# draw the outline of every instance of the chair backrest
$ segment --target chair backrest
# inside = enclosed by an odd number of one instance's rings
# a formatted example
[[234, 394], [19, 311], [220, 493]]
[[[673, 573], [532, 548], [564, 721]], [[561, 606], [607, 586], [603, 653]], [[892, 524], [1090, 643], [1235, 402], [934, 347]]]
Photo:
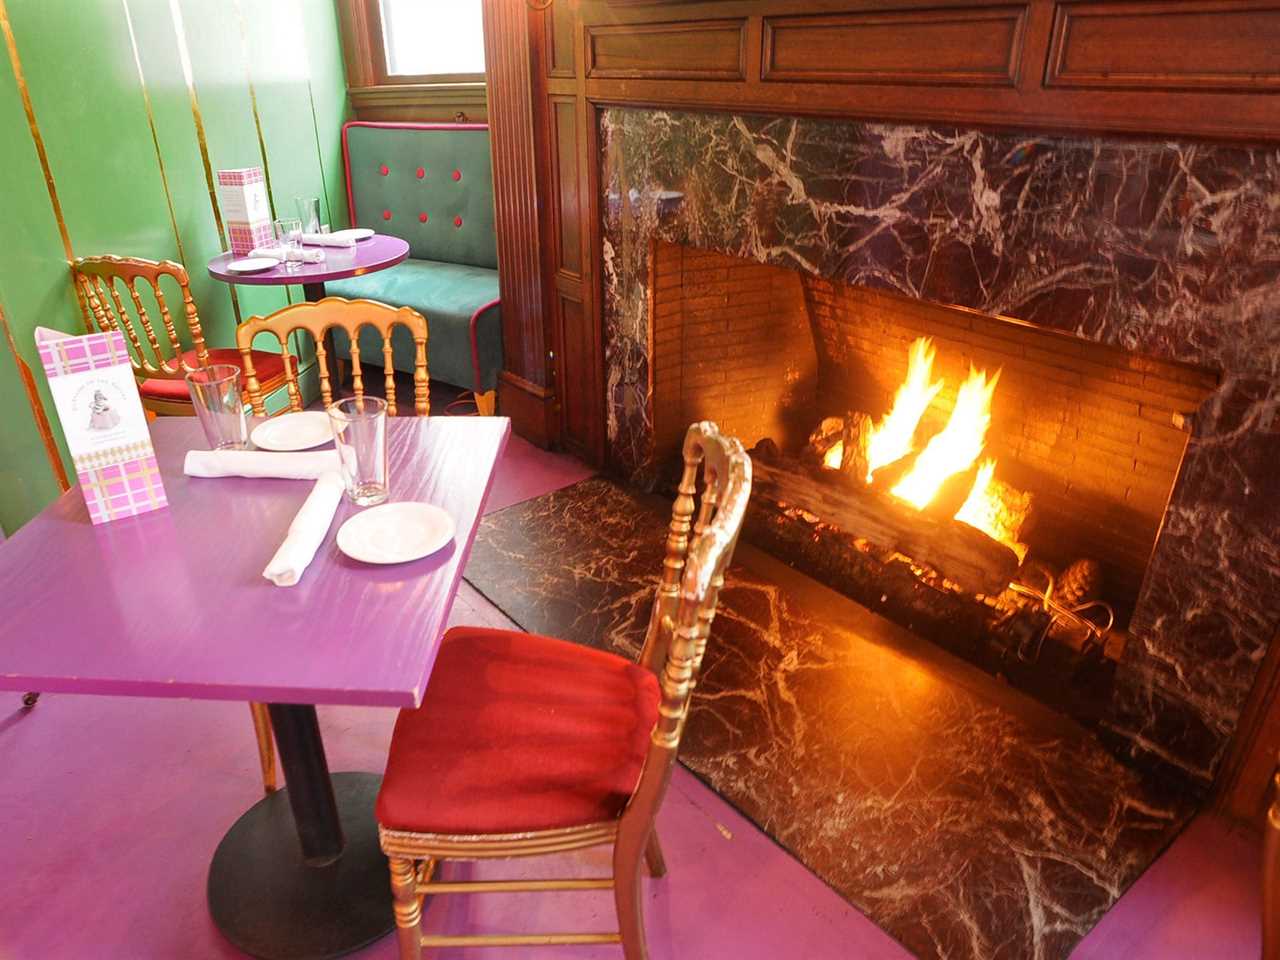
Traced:
[[410, 257], [496, 269], [497, 263], [493, 178], [488, 127], [482, 124], [388, 123], [353, 121], [344, 125], [342, 139], [347, 176], [349, 213], [352, 226], [362, 226], [400, 237], [410, 244]]
[[314, 340], [322, 399], [327, 407], [333, 400], [325, 339], [326, 332], [334, 328], [344, 330], [349, 337], [355, 397], [363, 398], [364, 391], [359, 342], [359, 330], [366, 326], [374, 328], [381, 337], [386, 396], [389, 415], [397, 414], [392, 349], [392, 329], [399, 324], [407, 328], [415, 344], [414, 377], [415, 414], [429, 415], [429, 384], [427, 364], [428, 324], [421, 314], [409, 307], [396, 308], [373, 300], [328, 297], [316, 302], [304, 302], [283, 308], [267, 316], [254, 316], [237, 328], [237, 346], [242, 358], [246, 389], [255, 414], [265, 416], [264, 396], [252, 361], [252, 343], [258, 334], [266, 332], [274, 336], [280, 345], [290, 410], [302, 410], [296, 365], [289, 351], [288, 337], [296, 331], [308, 332]]
[[[190, 370], [208, 366], [210, 361], [198, 315], [191, 295], [188, 274], [183, 266], [175, 262], [106, 255], [78, 258], [72, 264], [73, 278], [89, 311], [92, 324], [101, 332], [120, 330], [126, 338], [135, 375], [140, 379], [182, 379]], [[161, 286], [161, 277], [171, 277], [180, 291], [182, 302], [181, 322], [186, 326], [197, 361], [194, 366], [185, 362], [182, 338]], [[138, 288], [138, 280], [146, 281], [159, 314], [159, 330]], [[121, 287], [128, 293], [128, 299], [122, 296]]]
[[[730, 564], [752, 487], [751, 461], [738, 439], [722, 436], [714, 423], [704, 421], [693, 424], [686, 433], [683, 449], [684, 465], [668, 531], [663, 569], [639, 662], [658, 674], [661, 694], [659, 718], [653, 730], [643, 772], [626, 815], [643, 819], [656, 813], [677, 754], [724, 579], [724, 571]], [[701, 471], [701, 498], [698, 492]]]

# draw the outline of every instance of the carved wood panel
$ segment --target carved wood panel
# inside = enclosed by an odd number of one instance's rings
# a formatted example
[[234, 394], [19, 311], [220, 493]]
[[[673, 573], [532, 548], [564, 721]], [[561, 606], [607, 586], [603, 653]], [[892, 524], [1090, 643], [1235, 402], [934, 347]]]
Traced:
[[946, 9], [848, 13], [836, 15], [764, 18], [763, 80], [792, 81], [850, 83], [964, 84], [1010, 86], [1016, 84], [1018, 64], [1022, 51], [1026, 4], [1003, 7], [966, 7]]
[[587, 27], [587, 76], [595, 78], [633, 78], [740, 81], [745, 79], [744, 19]]

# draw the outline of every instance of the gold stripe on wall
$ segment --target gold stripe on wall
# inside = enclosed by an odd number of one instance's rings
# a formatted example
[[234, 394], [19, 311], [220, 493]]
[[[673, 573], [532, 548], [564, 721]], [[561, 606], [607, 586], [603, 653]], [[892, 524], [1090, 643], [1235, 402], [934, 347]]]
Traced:
[[38, 126], [9, 17], [5, 0], [0, 0], [0, 28], [3, 32], [11, 66], [24, 108], [30, 132], [44, 176], [51, 204], [68, 263], [74, 260], [71, 243], [43, 139]]
[[[227, 238], [217, 199], [217, 195], [202, 115], [200, 110], [184, 23], [179, 0], [168, 0], [180, 64], [187, 89], [197, 141], [207, 185], [212, 212], [222, 248], [227, 249]], [[237, 325], [242, 322], [241, 312], [235, 285], [227, 284]]]
[[322, 192], [324, 197], [327, 223], [333, 224], [332, 211], [327, 186], [327, 175], [325, 169], [323, 154], [320, 142], [312, 84], [310, 78], [310, 65], [308, 60], [306, 66], [308, 77], [307, 86], [318, 164], [320, 172]]
[[22, 358], [4, 309], [0, 305], [0, 324], [3, 328], [5, 337], [18, 369], [19, 375], [32, 412], [33, 420], [39, 434], [56, 481], [61, 491], [65, 492], [70, 489], [69, 479], [54, 439], [50, 423], [41, 403], [30, 368]]
[[186, 266], [187, 262], [176, 218], [176, 214], [165, 165], [160, 147], [155, 119], [138, 47], [128, 0], [121, 0], [135, 64], [161, 179], [179, 260]]
[[248, 45], [247, 28], [239, 0], [233, 0], [233, 5], [237, 16], [241, 43], [241, 50], [247, 88], [263, 169], [265, 185], [273, 222], [277, 217], [276, 209], [271, 182], [269, 163], [257, 100], [250, 65], [250, 51]]

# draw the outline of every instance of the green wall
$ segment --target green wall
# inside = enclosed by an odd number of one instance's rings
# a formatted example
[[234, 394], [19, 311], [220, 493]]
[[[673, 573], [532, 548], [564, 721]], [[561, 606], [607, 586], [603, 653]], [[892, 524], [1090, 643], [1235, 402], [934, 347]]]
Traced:
[[[32, 367], [51, 421], [58, 426], [32, 339], [36, 325], [83, 333], [83, 322], [69, 278], [66, 249], [20, 94], [25, 82], [73, 256], [117, 254], [184, 261], [209, 345], [233, 347], [236, 309], [229, 286], [209, 278], [204, 265], [222, 249], [204, 168], [201, 133], [212, 169], [265, 164], [273, 202], [280, 215], [293, 215], [295, 196], [320, 196], [335, 229], [347, 225], [339, 133], [348, 111], [336, 12], [329, 0], [0, 0], [0, 19], [7, 18], [15, 50], [0, 53], [0, 251], [0, 302], [25, 361]], [[0, 525], [10, 534], [58, 494], [10, 353], [0, 337]], [[297, 289], [236, 287], [240, 317], [269, 312], [301, 296]], [[193, 111], [187, 70], [198, 108]]]

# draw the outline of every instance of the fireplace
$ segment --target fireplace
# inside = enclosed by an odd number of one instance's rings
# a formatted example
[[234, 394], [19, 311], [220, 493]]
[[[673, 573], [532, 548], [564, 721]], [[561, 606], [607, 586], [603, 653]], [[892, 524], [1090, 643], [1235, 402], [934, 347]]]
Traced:
[[[601, 112], [606, 418], [611, 466], [631, 481], [656, 486], [678, 421], [711, 416], [752, 444], [767, 436], [792, 458], [824, 419], [861, 411], [877, 421], [887, 411], [916, 337], [931, 337], [943, 389], [920, 425], [921, 442], [942, 428], [970, 364], [1000, 374], [986, 447], [1001, 480], [1035, 497], [1035, 521], [1025, 536], [1030, 558], [1059, 573], [1079, 558], [1097, 560], [1116, 627], [1109, 653], [1086, 664], [1046, 646], [1038, 671], [1009, 656], [1026, 638], [993, 645], [968, 591], [959, 599], [885, 564], [896, 591], [837, 557], [819, 577], [867, 605], [917, 629], [930, 611], [945, 623], [958, 651], [1049, 701], [1067, 669], [1078, 687], [1060, 706], [1084, 718], [1121, 754], [1206, 784], [1212, 779], [1273, 631], [1280, 588], [1272, 514], [1277, 479], [1267, 466], [1280, 452], [1274, 407], [1275, 252], [1261, 238], [1280, 226], [1268, 197], [1280, 191], [1280, 154], [1246, 148], [797, 119], [611, 108]], [[785, 557], [816, 539], [776, 522], [772, 551]], [[771, 533], [757, 516], [751, 536]]]
[[656, 239], [651, 252], [650, 324], [654, 458], [676, 462], [684, 424], [712, 418], [754, 450], [757, 489], [747, 536], [789, 564], [1086, 720], [1103, 715], [1129, 624], [1198, 408], [1218, 386], [1215, 372], [1009, 319]]

